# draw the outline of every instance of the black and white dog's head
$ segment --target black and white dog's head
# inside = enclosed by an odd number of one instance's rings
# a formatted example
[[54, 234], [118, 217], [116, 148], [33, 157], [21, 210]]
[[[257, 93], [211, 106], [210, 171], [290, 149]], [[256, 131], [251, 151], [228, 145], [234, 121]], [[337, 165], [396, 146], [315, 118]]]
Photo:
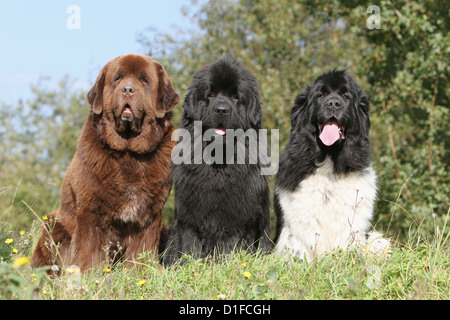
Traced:
[[332, 70], [319, 76], [312, 85], [308, 85], [305, 91], [299, 94], [296, 99], [291, 112], [291, 122], [293, 129], [308, 130], [313, 133], [320, 148], [326, 153], [336, 153], [343, 149], [346, 143], [351, 144], [355, 139], [360, 140], [367, 140], [366, 146], [369, 147], [368, 136], [370, 124], [369, 115], [369, 105], [367, 101], [367, 97], [365, 93], [352, 77], [348, 75], [343, 71]]
[[321, 75], [301, 93], [296, 98], [291, 113], [291, 130], [289, 143], [280, 161], [280, 168], [277, 180], [281, 186], [290, 189], [296, 188], [301, 179], [314, 172], [317, 163], [322, 162], [328, 156], [332, 159], [335, 173], [342, 174], [366, 168], [370, 165], [370, 155], [369, 130], [370, 126], [369, 113], [369, 106], [366, 94], [351, 76], [342, 70], [332, 70]]
[[207, 65], [195, 73], [187, 95], [183, 104], [184, 113], [183, 116], [182, 126], [186, 126], [193, 121], [202, 121], [203, 130], [214, 129], [217, 135], [225, 135], [227, 129], [241, 129], [246, 130], [251, 128], [256, 129], [261, 128], [261, 110], [256, 80], [249, 70], [236, 60], [230, 57], [226, 57]]

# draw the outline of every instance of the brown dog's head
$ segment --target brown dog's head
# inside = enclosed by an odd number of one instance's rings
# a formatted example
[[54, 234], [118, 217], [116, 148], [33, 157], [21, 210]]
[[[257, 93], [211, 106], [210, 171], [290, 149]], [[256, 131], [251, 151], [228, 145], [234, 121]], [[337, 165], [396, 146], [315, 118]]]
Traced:
[[139, 153], [152, 151], [161, 139], [164, 133], [164, 127], [168, 126], [170, 117], [168, 113], [179, 103], [179, 97], [165, 71], [159, 63], [148, 56], [132, 54], [117, 57], [110, 61], [103, 67], [98, 76], [96, 82], [87, 95], [87, 99], [92, 108], [92, 112], [95, 119], [95, 125], [101, 137], [111, 148], [121, 151], [127, 150]]

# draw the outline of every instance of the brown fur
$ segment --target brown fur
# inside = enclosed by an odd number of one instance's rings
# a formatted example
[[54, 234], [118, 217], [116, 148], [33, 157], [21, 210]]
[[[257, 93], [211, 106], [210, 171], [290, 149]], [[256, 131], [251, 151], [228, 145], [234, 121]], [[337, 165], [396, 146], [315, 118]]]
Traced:
[[[102, 262], [113, 264], [119, 259], [133, 261], [142, 251], [151, 251], [157, 255], [160, 240], [167, 232], [162, 223], [161, 211], [170, 191], [171, 185], [169, 179], [172, 148], [175, 142], [170, 140], [173, 128], [170, 122], [171, 112], [180, 99], [161, 65], [147, 56], [135, 55], [126, 55], [115, 58], [104, 66], [86, 98], [93, 108], [84, 126], [78, 142], [78, 148], [69, 167], [62, 187], [60, 208], [49, 215], [32, 258], [34, 267], [57, 264], [64, 267], [74, 264], [79, 266], [82, 271], [96, 266]], [[128, 107], [133, 113], [132, 120], [123, 120], [122, 112]]]

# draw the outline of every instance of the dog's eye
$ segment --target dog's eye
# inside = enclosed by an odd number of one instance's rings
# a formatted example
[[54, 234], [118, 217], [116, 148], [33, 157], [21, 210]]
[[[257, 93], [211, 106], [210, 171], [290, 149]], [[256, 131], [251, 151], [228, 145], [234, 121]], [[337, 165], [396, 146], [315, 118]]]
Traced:
[[119, 75], [115, 77], [114, 80], [115, 81], [117, 82], [121, 80], [122, 78], [123, 77]]
[[324, 93], [320, 93], [318, 97], [321, 98], [325, 97], [324, 96]]
[[210, 93], [206, 96], [209, 98], [211, 98], [215, 96], [215, 94], [211, 92], [212, 93]]
[[233, 95], [232, 98], [234, 100], [239, 101], [239, 97], [237, 95]]
[[347, 93], [343, 94], [343, 97], [348, 100], [349, 98], [350, 100], [350, 95]]
[[145, 84], [149, 84], [148, 80], [145, 78], [141, 78], [140, 82], [141, 80], [141, 83]]

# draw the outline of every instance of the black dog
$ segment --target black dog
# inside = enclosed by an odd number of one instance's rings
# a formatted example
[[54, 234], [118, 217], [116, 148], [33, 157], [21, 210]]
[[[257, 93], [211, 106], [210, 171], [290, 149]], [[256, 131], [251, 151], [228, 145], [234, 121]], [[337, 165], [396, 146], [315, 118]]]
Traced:
[[376, 194], [376, 177], [370, 159], [369, 127], [370, 129], [369, 108], [366, 94], [351, 76], [342, 71], [333, 70], [322, 75], [297, 96], [291, 112], [291, 121], [292, 127], [288, 144], [281, 157], [275, 185], [275, 209], [279, 223], [277, 227], [278, 239], [276, 251], [308, 259], [312, 258], [336, 247], [346, 248], [357, 244], [366, 245]]
[[[249, 70], [232, 58], [224, 58], [204, 67], [194, 75], [183, 105], [184, 110], [180, 126], [189, 135], [181, 140], [173, 151], [175, 155], [184, 141], [184, 147], [188, 146], [191, 152], [182, 149], [184, 163], [176, 163], [172, 157], [172, 177], [175, 189], [175, 221], [169, 232], [166, 251], [163, 258], [164, 264], [171, 264], [177, 261], [183, 253], [192, 254], [195, 258], [204, 257], [214, 252], [223, 253], [240, 248], [253, 252], [259, 249], [263, 252], [271, 248], [270, 232], [269, 193], [266, 177], [261, 174], [261, 166], [259, 160], [253, 163], [249, 160], [255, 152], [250, 149], [250, 143], [247, 139], [240, 150], [236, 142], [242, 133], [251, 132], [257, 135], [261, 125], [261, 110], [256, 80]], [[229, 139], [235, 129], [238, 133], [236, 137]], [[247, 153], [243, 158], [242, 152]]]

